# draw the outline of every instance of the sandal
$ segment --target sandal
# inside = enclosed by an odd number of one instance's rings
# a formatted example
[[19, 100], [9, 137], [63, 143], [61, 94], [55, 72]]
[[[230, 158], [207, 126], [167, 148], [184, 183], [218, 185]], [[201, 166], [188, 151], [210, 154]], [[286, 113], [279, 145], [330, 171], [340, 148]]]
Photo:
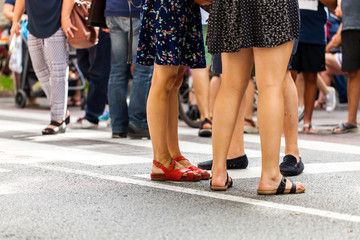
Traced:
[[325, 110], [327, 106], [326, 103], [327, 102], [315, 101], [314, 105], [314, 109], [319, 110]]
[[211, 179], [210, 184], [211, 190], [218, 191], [224, 191], [231, 187], [232, 187], [233, 183], [231, 176], [230, 178], [227, 172], [227, 180], [224, 186], [214, 186], [212, 185], [212, 181]]
[[[201, 174], [201, 178], [202, 180], [206, 180], [210, 178], [210, 174], [209, 172], [205, 170], [192, 165], [193, 166], [191, 166], [187, 168], [195, 172], [199, 172]], [[172, 159], [176, 162], [178, 162], [182, 160], [185, 160], [190, 163], [184, 156], [179, 156], [181, 157], [178, 157], [174, 159]]]
[[350, 123], [344, 122], [340, 122], [338, 126], [333, 129], [332, 128], [332, 133], [335, 134], [339, 134], [351, 132], [355, 132], [359, 130], [358, 129], [357, 125], [352, 124]]
[[304, 124], [303, 127], [303, 133], [310, 134], [316, 134], [317, 132], [316, 128], [310, 124]]
[[70, 113], [68, 110], [66, 115], [68, 116], [65, 117], [65, 121], [64, 121], [67, 126], [70, 122]]
[[[166, 168], [161, 164], [153, 160], [153, 164], [157, 167], [161, 169], [165, 173], [151, 173], [150, 178], [151, 176], [151, 180], [160, 181], [170, 180], [175, 181], [198, 181], [201, 179], [201, 175], [195, 175], [193, 171], [188, 168], [184, 168], [176, 169], [175, 171], [175, 167], [176, 161], [172, 160], [169, 168]], [[187, 173], [187, 175], [186, 176], [183, 174]]]
[[212, 128], [203, 128], [205, 124], [209, 124], [212, 125], [212, 123], [209, 119], [205, 118], [204, 121], [201, 122], [200, 128], [198, 134], [201, 137], [211, 137], [212, 133]]
[[244, 121], [244, 133], [259, 133], [259, 131], [258, 127], [255, 122], [251, 119], [249, 119], [245, 118]]
[[[305, 187], [304, 187], [301, 189], [297, 189], [296, 184], [290, 180], [283, 177], [277, 189], [275, 190], [257, 190], [257, 193], [261, 195], [270, 195], [289, 194], [293, 194], [304, 193], [305, 191]], [[286, 187], [286, 181], [290, 181], [292, 184], [292, 185], [291, 189], [285, 189]]]
[[55, 126], [55, 128], [52, 128], [48, 127], [42, 130], [42, 134], [45, 135], [54, 135], [60, 133], [65, 133], [66, 129], [66, 126], [64, 121], [60, 122], [60, 123], [56, 121], [51, 121], [49, 125], [50, 126]]

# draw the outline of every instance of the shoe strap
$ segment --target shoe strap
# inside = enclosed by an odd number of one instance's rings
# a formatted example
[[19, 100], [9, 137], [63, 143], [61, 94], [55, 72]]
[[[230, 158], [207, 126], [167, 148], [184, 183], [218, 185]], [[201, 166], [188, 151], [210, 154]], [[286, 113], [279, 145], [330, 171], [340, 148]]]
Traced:
[[175, 164], [176, 164], [174, 160], [171, 161], [170, 166], [169, 168], [165, 168], [162, 164], [154, 160], [153, 159], [153, 164], [157, 167], [163, 170], [164, 172], [169, 171], [173, 171], [175, 168]]
[[63, 123], [65, 121], [60, 122], [60, 123], [56, 121], [51, 121], [49, 125], [56, 126], [56, 127], [60, 127]]
[[282, 179], [277, 189], [276, 194], [283, 194], [285, 190], [286, 186], [286, 183], [287, 179], [283, 177], [282, 178]]
[[176, 158], [172, 159], [173, 161], [178, 162], [182, 160], [188, 160], [183, 156], [182, 155]]
[[203, 129], [203, 126], [208, 123], [208, 124], [212, 125], [212, 122], [207, 118], [205, 118], [204, 121], [201, 122], [200, 130], [201, 129]]

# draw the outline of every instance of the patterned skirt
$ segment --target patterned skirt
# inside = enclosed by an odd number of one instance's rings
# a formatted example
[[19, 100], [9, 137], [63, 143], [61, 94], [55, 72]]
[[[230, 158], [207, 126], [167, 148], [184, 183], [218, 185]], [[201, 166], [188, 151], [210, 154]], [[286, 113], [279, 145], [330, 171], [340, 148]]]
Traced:
[[277, 46], [294, 39], [299, 38], [300, 24], [300, 17], [299, 13], [298, 0], [212, 0], [211, 11], [208, 28], [207, 41], [208, 48], [210, 53], [233, 52], [238, 52], [241, 48], [262, 47], [272, 47]]
[[199, 7], [193, 0], [145, 0], [142, 10], [142, 15], [140, 33], [137, 54], [136, 62], [143, 65], [153, 65], [155, 63], [159, 65], [181, 65], [188, 66], [192, 68], [202, 68], [206, 67], [204, 47], [200, 12]]

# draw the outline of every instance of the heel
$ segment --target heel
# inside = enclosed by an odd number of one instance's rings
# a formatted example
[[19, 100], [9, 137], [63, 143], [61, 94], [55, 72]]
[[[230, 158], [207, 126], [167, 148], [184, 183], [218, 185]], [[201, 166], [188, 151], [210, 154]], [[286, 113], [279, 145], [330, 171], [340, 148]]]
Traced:
[[70, 115], [69, 111], [67, 111], [68, 115], [65, 119], [65, 121], [64, 121], [67, 126], [70, 122]]

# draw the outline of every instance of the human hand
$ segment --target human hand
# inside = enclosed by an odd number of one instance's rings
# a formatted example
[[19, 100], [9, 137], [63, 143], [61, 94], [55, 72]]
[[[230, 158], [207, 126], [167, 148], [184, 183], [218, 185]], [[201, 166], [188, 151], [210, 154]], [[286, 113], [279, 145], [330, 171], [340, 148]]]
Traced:
[[74, 35], [73, 31], [78, 31], [78, 29], [75, 25], [74, 26], [71, 22], [70, 18], [64, 19], [63, 17], [62, 20], [62, 28], [67, 38], [74, 38]]
[[10, 31], [10, 38], [11, 40], [14, 35], [19, 36], [20, 32], [20, 24], [18, 23], [13, 23]]

